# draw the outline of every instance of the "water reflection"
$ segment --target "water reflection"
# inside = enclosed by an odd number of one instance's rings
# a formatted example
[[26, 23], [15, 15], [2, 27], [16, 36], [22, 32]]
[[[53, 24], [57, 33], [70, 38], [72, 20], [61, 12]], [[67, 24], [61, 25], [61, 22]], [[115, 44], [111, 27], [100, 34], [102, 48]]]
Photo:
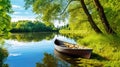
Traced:
[[9, 54], [7, 49], [5, 48], [4, 47], [4, 42], [5, 44], [4, 38], [8, 38], [8, 36], [4, 35], [0, 35], [0, 67], [9, 67], [9, 65], [5, 63], [6, 59], [7, 58]]
[[44, 57], [42, 61], [43, 62], [38, 62], [36, 63], [36, 67], [68, 67], [70, 65], [66, 64], [68, 63], [62, 62], [55, 57], [54, 55], [46, 53], [44, 53]]
[[52, 56], [51, 54], [45, 53], [44, 52], [44, 57], [42, 61], [44, 62], [40, 63], [36, 63], [36, 67], [57, 67], [57, 59]]
[[80, 63], [78, 62], [82, 59], [81, 58], [77, 58], [69, 56], [65, 54], [61, 53], [56, 50], [54, 50], [54, 55], [55, 53], [56, 57], [63, 61], [67, 62], [71, 64], [71, 66], [75, 66], [78, 67]]
[[55, 34], [56, 33], [15, 33], [11, 35], [9, 39], [14, 40], [20, 41], [21, 43], [21, 41], [24, 42], [29, 42], [33, 41], [36, 42], [41, 41], [45, 39], [46, 40], [50, 40], [54, 38]]
[[[44, 58], [43, 56], [42, 62], [38, 62], [36, 63], [36, 67], [94, 67], [98, 66], [99, 67], [103, 67], [103, 64], [95, 61], [97, 59], [92, 57], [91, 59], [84, 59], [79, 57], [75, 57], [69, 56], [65, 54], [59, 52], [54, 49], [54, 55], [48, 53], [44, 53]], [[99, 55], [95, 54], [97, 57], [101, 58]], [[103, 60], [106, 60], [104, 57]]]
[[[0, 57], [3, 57], [4, 55], [2, 54], [6, 54], [4, 58], [0, 58], [1, 65], [8, 66], [7, 64], [9, 64], [10, 67], [43, 67], [62, 67], [97, 67], [112, 66], [113, 64], [113, 67], [116, 66], [120, 67], [119, 63], [120, 57], [120, 50], [118, 46], [116, 44], [115, 46], [111, 45], [98, 44], [92, 45], [88, 45], [92, 47], [93, 47], [93, 52], [90, 59], [76, 58], [65, 55], [58, 52], [54, 51], [54, 41], [56, 38], [61, 40], [66, 41], [71, 43], [75, 43], [76, 42], [72, 39], [62, 36], [59, 35], [54, 33], [21, 33], [17, 34], [13, 34], [3, 42], [6, 49], [0, 49]], [[80, 41], [76, 39], [77, 43], [78, 42]], [[6, 62], [3, 61], [7, 58]], [[8, 53], [9, 55], [9, 56], [7, 55]], [[2, 51], [3, 50], [5, 51]]]
[[103, 65], [97, 62], [95, 62], [93, 61], [97, 59], [90, 58], [92, 59], [86, 59], [78, 57], [75, 57], [69, 56], [65, 54], [59, 52], [55, 50], [54, 49], [54, 53], [59, 59], [69, 63], [70, 65], [70, 67], [97, 67], [95, 66], [100, 67], [104, 66]]
[[[5, 63], [9, 64], [10, 67], [36, 67], [34, 66], [41, 67], [47, 65], [51, 66], [50, 65], [52, 66], [50, 67], [56, 67], [56, 65], [57, 64], [58, 64], [57, 66], [60, 65], [62, 65], [62, 67], [66, 65], [70, 65], [68, 63], [64, 62], [60, 62], [60, 59], [59, 61], [54, 59], [53, 57], [56, 57], [52, 55], [54, 55], [54, 40], [57, 38], [64, 40], [66, 40], [70, 42], [74, 42], [74, 40], [72, 40], [63, 36], [57, 35], [59, 34], [51, 33], [17, 33], [19, 34], [15, 33], [17, 34], [12, 34], [9, 39], [8, 37], [5, 41], [5, 46], [7, 49], [9, 53], [9, 57], [8, 55], [6, 62]], [[52, 62], [50, 61], [53, 60]], [[54, 63], [55, 65], [53, 65]], [[49, 54], [46, 54], [47, 53]], [[56, 62], [53, 62], [54, 61]], [[37, 62], [39, 63], [36, 63]]]
[[8, 56], [8, 51], [5, 49], [0, 47], [0, 67], [9, 67], [9, 65], [8, 64], [4, 64], [4, 62]]

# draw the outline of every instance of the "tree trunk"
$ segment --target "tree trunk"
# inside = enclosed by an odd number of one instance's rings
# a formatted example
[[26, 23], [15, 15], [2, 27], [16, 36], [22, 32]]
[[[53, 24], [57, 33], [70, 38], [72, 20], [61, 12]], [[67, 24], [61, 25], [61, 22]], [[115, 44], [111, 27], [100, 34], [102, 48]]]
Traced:
[[107, 19], [105, 15], [104, 10], [102, 6], [99, 1], [100, 0], [93, 0], [93, 1], [95, 4], [97, 8], [97, 10], [98, 12], [103, 25], [104, 25], [104, 27], [107, 33], [110, 34], [115, 34], [115, 33], [112, 28], [111, 28]]
[[88, 18], [88, 20], [90, 23], [90, 24], [96, 33], [102, 33], [102, 32], [95, 23], [87, 8], [85, 4], [84, 0], [80, 0], [80, 2], [84, 11]]

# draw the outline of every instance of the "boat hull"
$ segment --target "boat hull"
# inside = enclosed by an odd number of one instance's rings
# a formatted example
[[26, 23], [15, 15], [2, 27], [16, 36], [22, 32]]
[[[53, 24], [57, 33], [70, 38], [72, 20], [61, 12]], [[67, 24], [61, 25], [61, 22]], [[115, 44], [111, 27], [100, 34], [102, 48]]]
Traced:
[[[62, 47], [61, 45], [64, 45], [62, 44], [62, 41], [60, 41], [61, 43], [57, 44], [57, 43], [55, 43], [55, 48], [58, 51], [62, 53], [69, 55], [69, 56], [73, 56], [74, 57], [90, 58], [91, 55], [92, 49], [71, 49], [72, 48]], [[59, 41], [59, 40], [58, 40]], [[60, 44], [61, 44], [61, 45]]]

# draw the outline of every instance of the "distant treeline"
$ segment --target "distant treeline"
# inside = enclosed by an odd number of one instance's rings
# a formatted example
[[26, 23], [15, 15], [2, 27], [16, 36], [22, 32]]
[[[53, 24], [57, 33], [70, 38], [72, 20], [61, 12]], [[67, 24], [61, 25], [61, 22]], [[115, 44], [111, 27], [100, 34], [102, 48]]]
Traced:
[[31, 22], [33, 21], [17, 21], [19, 22], [14, 22], [11, 24], [12, 30], [11, 28], [10, 32], [57, 32], [60, 30], [58, 29], [53, 25], [47, 26], [43, 23], [38, 21]]

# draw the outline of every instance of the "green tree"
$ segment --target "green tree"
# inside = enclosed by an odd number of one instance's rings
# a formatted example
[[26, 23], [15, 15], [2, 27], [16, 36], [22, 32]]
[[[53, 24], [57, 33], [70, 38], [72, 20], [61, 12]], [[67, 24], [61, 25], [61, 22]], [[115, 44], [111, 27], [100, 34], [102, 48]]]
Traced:
[[111, 27], [110, 26], [108, 21], [104, 12], [104, 10], [102, 6], [99, 1], [100, 0], [93, 0], [97, 8], [97, 10], [99, 14], [101, 20], [107, 33], [115, 33]]
[[[106, 32], [110, 34], [115, 33], [110, 25], [108, 20], [107, 19], [108, 15], [107, 17], [105, 13], [106, 9], [105, 11], [103, 8], [104, 5], [102, 3], [106, 2], [104, 1], [105, 2], [101, 1], [93, 0], [93, 3], [92, 1], [84, 0], [25, 0], [25, 7], [28, 8], [32, 5], [33, 9], [33, 13], [34, 12], [37, 14], [41, 17], [43, 21], [47, 22], [51, 22], [51, 21], [56, 19], [63, 20], [69, 17], [69, 19], [73, 18], [76, 19], [76, 17], [71, 17], [71, 12], [74, 12], [75, 15], [80, 12], [82, 15], [78, 16], [79, 18], [80, 21], [80, 18], [83, 16], [85, 16], [87, 18], [87, 22], [88, 20], [90, 25], [94, 30], [94, 31], [98, 33], [102, 33], [104, 31], [101, 29], [105, 29], [104, 32]], [[72, 5], [73, 9], [68, 10], [70, 9], [68, 8], [72, 8], [68, 6]], [[97, 12], [95, 9], [95, 4], [98, 10], [99, 9]], [[99, 24], [103, 25], [105, 27], [100, 26]], [[118, 0], [115, 1], [119, 2]], [[79, 11], [81, 10], [82, 7], [82, 11]], [[74, 10], [78, 10], [78, 11], [76, 11]], [[79, 21], [77, 21], [77, 22], [81, 22]], [[112, 0], [107, 0], [110, 1]], [[97, 16], [99, 15], [100, 17]], [[77, 3], [77, 7], [76, 5]], [[77, 9], [81, 9], [79, 10]], [[98, 11], [98, 15], [97, 13]], [[97, 5], [98, 4], [100, 5]]]
[[90, 23], [90, 24], [95, 31], [95, 32], [99, 33], [103, 33], [101, 31], [95, 23], [89, 11], [88, 10], [86, 5], [85, 4], [84, 0], [80, 0], [80, 2], [84, 11], [88, 18], [88, 20]]
[[0, 34], [7, 33], [10, 29], [10, 25], [11, 17], [7, 14], [10, 13], [12, 12], [10, 0], [0, 0]]
[[12, 23], [11, 27], [12, 26], [11, 32], [56, 32], [57, 30], [58, 29], [53, 26], [55, 25], [50, 25], [48, 26], [41, 22], [37, 21], [31, 22], [33, 21], [29, 21], [25, 20], [27, 21], [19, 21], [15, 23]]

